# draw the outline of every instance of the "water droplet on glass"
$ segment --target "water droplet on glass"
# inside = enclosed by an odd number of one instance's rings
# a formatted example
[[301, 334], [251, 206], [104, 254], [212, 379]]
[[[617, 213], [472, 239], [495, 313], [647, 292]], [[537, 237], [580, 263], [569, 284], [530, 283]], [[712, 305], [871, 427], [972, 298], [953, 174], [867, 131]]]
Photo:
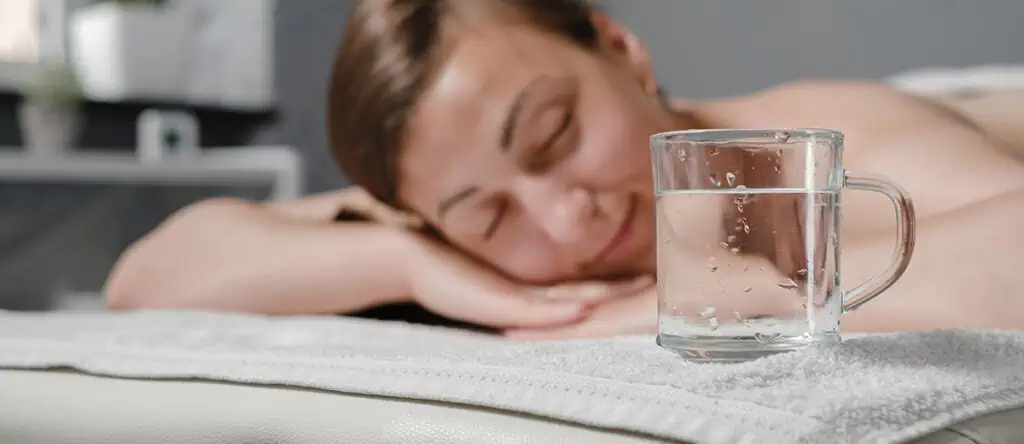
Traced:
[[833, 247], [837, 247], [838, 245], [838, 239], [835, 233], [832, 233], [830, 236], [831, 243]]
[[741, 184], [742, 185], [738, 185], [734, 188], [737, 189], [744, 189], [748, 188], [746, 186]]
[[729, 248], [729, 244], [726, 242], [721, 242], [720, 245], [723, 248], [727, 249]]
[[709, 148], [708, 153], [709, 157], [717, 156], [719, 154], [719, 150], [717, 147], [713, 146]]
[[719, 323], [717, 317], [713, 317], [709, 319], [708, 318], [709, 328], [712, 331], [717, 331], [719, 327]]
[[773, 168], [775, 173], [780, 173], [780, 167], [777, 165], [776, 164]]
[[713, 272], [717, 271], [718, 267], [718, 265], [713, 257], [708, 259], [708, 267], [711, 272]]
[[728, 236], [727, 237], [727, 242], [731, 244], [737, 241], [737, 236], [735, 235], [730, 235]]
[[727, 172], [726, 175], [727, 184], [730, 186], [734, 186], [736, 181], [736, 175], [732, 172]]
[[713, 307], [707, 307], [703, 309], [700, 313], [700, 317], [703, 319], [707, 319], [715, 317], [717, 312], [717, 308], [712, 306]]
[[807, 270], [805, 269], [800, 269], [798, 270], [797, 271], [797, 275], [802, 277], [807, 275]]
[[713, 173], [709, 176], [709, 179], [712, 185], [716, 187], [720, 187], [721, 185], [721, 180], [719, 179], [717, 174]]
[[731, 248], [730, 247], [730, 252], [735, 255], [738, 255], [740, 251], [740, 249], [735, 247]]
[[799, 287], [792, 279], [788, 279], [784, 281], [777, 284], [780, 288], [789, 289], [795, 289]]
[[[757, 196], [752, 194], [744, 194], [737, 197], [734, 202], [737, 206], [739, 212], [743, 212], [746, 205], [751, 204], [757, 201]], [[736, 188], [739, 189], [739, 187]]]
[[684, 162], [686, 161], [688, 157], [686, 152], [684, 149], [680, 149], [677, 156], [679, 160]]
[[771, 343], [775, 341], [781, 337], [781, 333], [762, 334], [764, 333], [754, 333], [754, 337], [758, 342], [766, 344]]
[[752, 287], [751, 286], [747, 286], [744, 288], [744, 292], [747, 293], [748, 293], [752, 291]]
[[746, 222], [746, 218], [742, 217], [736, 217], [736, 231], [742, 230], [744, 233], [749, 234], [751, 233], [751, 226]]
[[786, 131], [779, 131], [775, 133], [774, 137], [776, 142], [781, 143], [786, 143], [791, 137], [791, 133]]

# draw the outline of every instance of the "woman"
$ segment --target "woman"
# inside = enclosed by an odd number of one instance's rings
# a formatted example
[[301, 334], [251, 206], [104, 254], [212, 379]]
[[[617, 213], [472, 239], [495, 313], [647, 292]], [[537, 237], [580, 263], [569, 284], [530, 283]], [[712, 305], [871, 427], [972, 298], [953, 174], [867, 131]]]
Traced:
[[[365, 0], [353, 10], [331, 79], [329, 127], [334, 154], [347, 176], [359, 187], [282, 204], [261, 204], [221, 199], [200, 203], [178, 213], [124, 254], [107, 284], [109, 303], [116, 308], [201, 308], [278, 314], [349, 313], [383, 305], [413, 301], [447, 318], [493, 327], [518, 338], [562, 338], [652, 331], [655, 327], [653, 204], [647, 139], [650, 134], [668, 130], [713, 127], [827, 127], [842, 130], [847, 136], [845, 165], [853, 171], [878, 173], [897, 180], [914, 198], [918, 215], [918, 246], [912, 266], [890, 292], [843, 319], [845, 330], [876, 331], [961, 327], [1024, 328], [1024, 298], [1012, 298], [1024, 282], [1016, 267], [1024, 247], [1019, 221], [1024, 214], [1024, 165], [1012, 159], [1006, 139], [1015, 135], [986, 131], [987, 125], [939, 104], [866, 82], [800, 81], [747, 96], [708, 101], [670, 101], [659, 92], [645, 46], [634, 34], [580, 0]], [[869, 193], [844, 193], [844, 282], [856, 282], [880, 270], [891, 251], [890, 203]], [[342, 208], [342, 220], [355, 211], [375, 221], [332, 222]]]

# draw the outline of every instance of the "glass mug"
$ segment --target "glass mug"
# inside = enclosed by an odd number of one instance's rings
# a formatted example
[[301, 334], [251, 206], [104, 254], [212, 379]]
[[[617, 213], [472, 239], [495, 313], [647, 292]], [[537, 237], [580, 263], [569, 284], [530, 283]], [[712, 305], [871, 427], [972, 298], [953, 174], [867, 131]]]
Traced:
[[[911, 200], [898, 186], [886, 180], [847, 174], [842, 165], [843, 135], [836, 131], [816, 129], [791, 129], [783, 130], [700, 130], [660, 133], [650, 137], [656, 198], [657, 266], [659, 305], [658, 344], [692, 361], [715, 362], [742, 361], [819, 344], [839, 343], [841, 316], [876, 297], [898, 280], [909, 264], [915, 241], [915, 216]], [[886, 271], [849, 291], [840, 290], [840, 192], [846, 188], [884, 193], [894, 204], [897, 223], [897, 243], [892, 262]]]

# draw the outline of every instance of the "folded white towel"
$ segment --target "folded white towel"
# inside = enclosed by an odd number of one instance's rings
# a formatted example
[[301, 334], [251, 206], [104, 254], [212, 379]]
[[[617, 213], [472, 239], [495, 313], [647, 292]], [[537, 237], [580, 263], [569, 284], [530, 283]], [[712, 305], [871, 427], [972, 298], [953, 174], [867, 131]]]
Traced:
[[941, 67], [937, 66], [915, 69], [894, 74], [886, 80], [893, 85], [908, 92], [924, 94], [947, 93], [961, 91], [996, 89], [1024, 89], [1024, 64], [1016, 65], [993, 65], [986, 65], [959, 67]]
[[82, 313], [20, 314], [0, 311], [0, 367], [33, 368], [67, 366], [102, 375], [151, 378], [192, 377], [248, 383], [282, 384], [355, 393], [455, 402], [530, 413], [600, 427], [617, 428], [698, 443], [743, 443], [902, 442], [979, 415], [1024, 406], [1024, 332], [956, 332], [856, 336], [841, 346], [789, 353], [740, 364], [691, 364], [655, 346], [651, 337], [536, 343], [516, 343], [474, 334], [400, 324], [331, 317], [272, 318], [204, 313]]

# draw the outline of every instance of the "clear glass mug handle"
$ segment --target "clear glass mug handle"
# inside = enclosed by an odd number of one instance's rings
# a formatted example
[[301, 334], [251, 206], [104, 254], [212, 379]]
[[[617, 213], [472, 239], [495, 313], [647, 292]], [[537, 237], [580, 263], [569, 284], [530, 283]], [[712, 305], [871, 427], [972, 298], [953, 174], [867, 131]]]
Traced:
[[914, 250], [916, 233], [915, 212], [912, 201], [906, 193], [898, 186], [888, 180], [877, 177], [854, 175], [845, 172], [844, 183], [844, 188], [848, 189], [872, 191], [881, 193], [887, 196], [894, 205], [897, 221], [897, 243], [892, 260], [887, 270], [877, 275], [865, 282], [843, 293], [843, 311], [847, 312], [855, 310], [888, 289], [902, 276], [909, 264]]

